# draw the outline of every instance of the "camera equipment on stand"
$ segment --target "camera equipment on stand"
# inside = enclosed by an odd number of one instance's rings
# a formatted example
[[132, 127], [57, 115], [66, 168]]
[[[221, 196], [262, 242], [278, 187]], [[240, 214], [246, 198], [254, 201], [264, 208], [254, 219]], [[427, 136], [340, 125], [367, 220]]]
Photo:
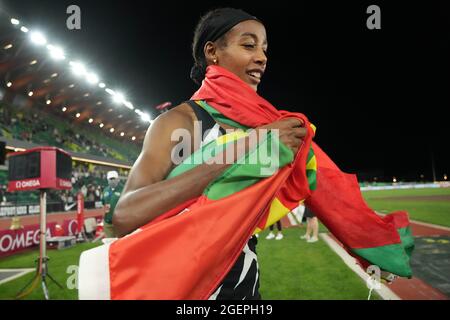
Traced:
[[40, 245], [39, 256], [37, 260], [36, 274], [34, 278], [17, 294], [16, 298], [22, 298], [31, 293], [38, 284], [40, 279], [44, 294], [46, 300], [50, 299], [46, 281], [47, 277], [55, 283], [62, 289], [64, 288], [52, 277], [48, 271], [48, 263], [49, 259], [46, 253], [46, 198], [48, 190], [52, 189], [61, 190], [72, 189], [71, 179], [72, 165], [72, 160], [70, 155], [61, 149], [53, 147], [39, 147], [24, 151], [8, 154], [9, 163], [8, 178], [8, 192], [15, 192], [40, 190]]

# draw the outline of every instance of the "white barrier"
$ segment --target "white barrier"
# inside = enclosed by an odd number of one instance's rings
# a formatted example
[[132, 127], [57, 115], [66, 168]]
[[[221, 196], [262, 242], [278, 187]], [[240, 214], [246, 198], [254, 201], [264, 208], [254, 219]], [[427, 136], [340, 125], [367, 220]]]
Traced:
[[450, 182], [437, 182], [433, 183], [422, 183], [418, 184], [414, 183], [401, 184], [395, 183], [393, 185], [381, 186], [372, 186], [360, 187], [361, 192], [362, 191], [377, 190], [386, 190], [407, 189], [411, 189], [432, 188], [446, 188], [450, 187]]

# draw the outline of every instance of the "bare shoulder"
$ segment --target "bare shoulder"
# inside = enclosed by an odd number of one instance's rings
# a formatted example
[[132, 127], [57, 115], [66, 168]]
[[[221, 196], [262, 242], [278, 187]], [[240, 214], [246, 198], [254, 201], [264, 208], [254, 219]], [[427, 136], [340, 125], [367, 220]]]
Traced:
[[193, 125], [195, 115], [191, 107], [187, 103], [183, 103], [178, 105], [170, 110], [158, 116], [153, 123], [152, 126], [163, 128], [171, 130], [178, 128], [184, 128], [189, 130]]
[[164, 141], [168, 141], [174, 131], [178, 129], [184, 129], [192, 133], [194, 129], [194, 125], [195, 115], [191, 107], [187, 103], [183, 103], [162, 114], [157, 117], [150, 126], [146, 133], [143, 145], [143, 152], [147, 151], [150, 147], [156, 143], [161, 143]]

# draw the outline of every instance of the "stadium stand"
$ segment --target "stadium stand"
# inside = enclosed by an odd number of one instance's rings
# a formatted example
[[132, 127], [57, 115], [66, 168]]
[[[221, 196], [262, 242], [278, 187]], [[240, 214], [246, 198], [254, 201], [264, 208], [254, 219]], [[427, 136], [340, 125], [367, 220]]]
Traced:
[[84, 128], [79, 125], [73, 125], [67, 122], [66, 119], [58, 119], [56, 116], [36, 110], [25, 110], [17, 109], [4, 103], [0, 103], [0, 136], [11, 139], [23, 140], [41, 145], [55, 146], [70, 151], [89, 154], [123, 161], [134, 162], [138, 155], [139, 151], [138, 147], [134, 145], [129, 145], [125, 146], [120, 142], [110, 138], [90, 128]]

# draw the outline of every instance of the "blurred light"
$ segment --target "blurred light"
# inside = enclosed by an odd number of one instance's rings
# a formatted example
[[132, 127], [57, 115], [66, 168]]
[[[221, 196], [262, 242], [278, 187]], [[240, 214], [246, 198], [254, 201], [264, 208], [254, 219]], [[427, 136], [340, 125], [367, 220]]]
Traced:
[[113, 97], [114, 102], [119, 103], [123, 103], [125, 100], [125, 98], [123, 94], [121, 93], [116, 93]]
[[33, 96], [33, 91], [29, 91], [31, 92], [28, 92], [28, 96], [31, 96], [29, 97]]
[[101, 105], [102, 103], [103, 102], [99, 101], [95, 104], [97, 105]]
[[134, 141], [136, 138], [134, 135], [131, 139]]
[[63, 107], [62, 110], [64, 112], [68, 109], [65, 107]]
[[11, 87], [12, 86], [12, 82], [7, 82], [6, 86], [7, 84], [7, 87]]
[[48, 45], [47, 47], [50, 52], [50, 55], [53, 59], [58, 60], [64, 60], [65, 58], [64, 52], [62, 48], [51, 45]]
[[110, 131], [112, 133], [116, 130], [113, 128], [111, 128]]
[[47, 83], [51, 81], [50, 79], [46, 79], [42, 82], [46, 84]]
[[17, 25], [21, 23], [20, 22], [18, 19], [12, 18], [10, 19], [12, 20], [10, 20], [13, 25]]
[[447, 175], [445, 173], [443, 178], [445, 179], [443, 180], [447, 180]]
[[393, 182], [396, 183], [397, 181], [397, 180], [394, 176], [393, 178]]
[[112, 95], [116, 95], [115, 94], [114, 90], [110, 89], [111, 88], [106, 88], [105, 90], [108, 94]]
[[31, 40], [34, 43], [38, 45], [43, 45], [47, 43], [47, 41], [45, 37], [39, 32], [34, 32], [30, 34]]
[[86, 74], [86, 69], [83, 64], [82, 64], [79, 62], [72, 62], [72, 60], [69, 64], [71, 65], [73, 73], [76, 75], [82, 75]]
[[76, 118], [79, 118], [80, 117], [80, 113], [77, 113], [76, 116]]
[[101, 88], [105, 88], [106, 87], [105, 83], [101, 82], [100, 84], [99, 82], [99, 87]]
[[7, 44], [9, 45], [5, 45], [4, 48], [6, 50], [11, 48], [14, 46], [11, 44]]
[[124, 132], [121, 132], [120, 135], [121, 136], [123, 137], [124, 136]]
[[134, 109], [134, 107], [132, 103], [128, 101], [125, 101], [124, 104], [126, 107], [132, 110]]
[[30, 62], [30, 65], [33, 65], [37, 63], [37, 60], [34, 60]]
[[69, 88], [73, 88], [75, 85], [74, 84], [70, 84], [69, 87]]
[[46, 102], [47, 105], [51, 104], [51, 100], [49, 98]]
[[89, 120], [89, 123], [92, 123], [93, 121], [93, 119], [91, 117]]
[[100, 123], [99, 127], [100, 125], [100, 128], [103, 128], [104, 124], [102, 123]]
[[58, 76], [58, 73], [54, 73], [50, 76], [53, 78]]
[[23, 32], [26, 33], [30, 30], [24, 26], [23, 26], [19, 29]]
[[142, 113], [141, 115], [141, 119], [146, 122], [151, 122], [151, 120], [150, 116], [146, 113]]
[[85, 93], [84, 96], [85, 97], [89, 97], [90, 94], [89, 93]]
[[99, 80], [97, 75], [93, 73], [89, 73], [87, 76], [87, 81], [92, 84], [97, 84]]

